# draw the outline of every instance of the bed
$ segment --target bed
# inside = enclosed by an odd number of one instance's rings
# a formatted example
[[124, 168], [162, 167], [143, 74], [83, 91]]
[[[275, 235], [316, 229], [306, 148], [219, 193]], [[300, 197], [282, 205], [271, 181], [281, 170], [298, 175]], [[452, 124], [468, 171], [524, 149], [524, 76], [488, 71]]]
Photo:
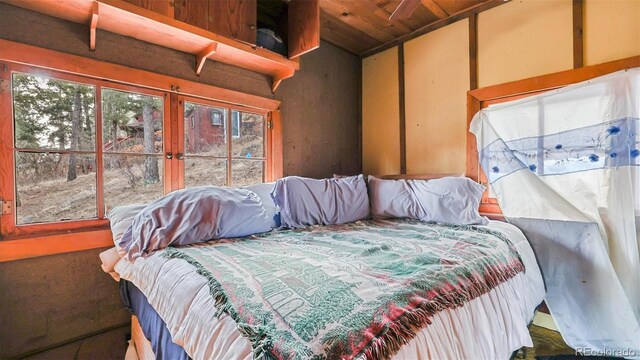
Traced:
[[[125, 300], [138, 305], [128, 307], [135, 314], [132, 323], [132, 332], [139, 358], [154, 358], [152, 347], [164, 353], [164, 358], [223, 359], [248, 359], [253, 357], [255, 344], [241, 334], [237, 323], [228, 312], [218, 312], [220, 303], [213, 295], [210, 279], [205, 276], [196, 258], [203, 253], [214, 251], [217, 258], [246, 246], [247, 242], [271, 244], [284, 237], [287, 244], [311, 237], [357, 243], [375, 238], [392, 247], [406, 247], [405, 252], [411, 261], [415, 261], [414, 253], [422, 253], [430, 246], [440, 247], [441, 253], [437, 256], [466, 253], [462, 248], [469, 248], [468, 257], [457, 259], [459, 264], [468, 262], [470, 269], [475, 258], [472, 252], [490, 238], [504, 251], [513, 251], [521, 261], [523, 268], [495, 281], [491, 288], [482, 289], [471, 286], [467, 300], [448, 306], [435, 307], [414, 331], [388, 351], [382, 345], [375, 353], [357, 351], [341, 358], [443, 359], [464, 358], [488, 359], [509, 358], [514, 351], [524, 346], [533, 345], [527, 328], [545, 294], [543, 282], [532, 249], [521, 231], [514, 226], [501, 221], [490, 221], [486, 226], [455, 227], [402, 220], [386, 221], [365, 221], [339, 226], [319, 226], [289, 232], [273, 232], [262, 237], [236, 241], [222, 242], [224, 251], [214, 249], [220, 242], [194, 246], [191, 254], [177, 254], [175, 249], [160, 251], [149, 257], [131, 262], [113, 256], [108, 260], [103, 259], [103, 269], [113, 271], [116, 278], [120, 278]], [[359, 260], [357, 256], [346, 263], [343, 258], [335, 262], [336, 267], [357, 265]], [[335, 242], [323, 250], [342, 248]], [[325, 281], [335, 281], [336, 274]], [[479, 242], [478, 238], [487, 235], [486, 239]], [[332, 264], [332, 260], [322, 260]]]

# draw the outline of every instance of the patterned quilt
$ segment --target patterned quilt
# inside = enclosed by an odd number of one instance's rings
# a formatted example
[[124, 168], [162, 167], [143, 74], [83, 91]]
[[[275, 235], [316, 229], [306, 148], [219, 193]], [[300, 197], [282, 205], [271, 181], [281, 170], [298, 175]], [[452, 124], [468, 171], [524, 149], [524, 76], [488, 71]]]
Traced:
[[164, 256], [184, 259], [196, 267], [199, 273], [207, 278], [219, 314], [227, 313], [237, 322], [239, 332], [252, 342], [254, 358], [277, 359], [388, 359], [429, 323], [432, 315], [445, 308], [455, 308], [483, 294], [525, 269], [524, 265], [510, 242], [499, 233], [477, 227], [428, 224], [410, 220], [390, 221], [365, 221], [350, 224], [274, 232], [246, 238], [217, 241], [180, 248], [170, 248], [164, 251]]

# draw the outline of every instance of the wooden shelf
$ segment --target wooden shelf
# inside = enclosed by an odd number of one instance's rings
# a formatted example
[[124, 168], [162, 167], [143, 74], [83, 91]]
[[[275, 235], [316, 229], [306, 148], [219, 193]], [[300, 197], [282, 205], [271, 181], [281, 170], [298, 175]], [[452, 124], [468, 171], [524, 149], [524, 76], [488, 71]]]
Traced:
[[195, 55], [194, 69], [198, 74], [206, 58], [272, 76], [272, 90], [275, 91], [281, 81], [294, 75], [295, 71], [299, 69], [299, 63], [268, 50], [222, 36], [120, 0], [53, 0], [41, 1], [19, 0], [0, 0], [10, 4], [74, 22], [89, 25], [89, 45], [93, 48], [100, 46], [95, 30], [100, 29]]

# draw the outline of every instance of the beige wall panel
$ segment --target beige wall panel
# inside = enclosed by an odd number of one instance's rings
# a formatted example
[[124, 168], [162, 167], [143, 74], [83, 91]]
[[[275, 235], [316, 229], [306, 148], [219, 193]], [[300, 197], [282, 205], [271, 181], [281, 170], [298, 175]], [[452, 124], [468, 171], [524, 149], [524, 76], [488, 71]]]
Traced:
[[572, 0], [515, 0], [478, 15], [478, 73], [479, 87], [483, 87], [569, 69], [573, 68], [572, 11]]
[[399, 104], [398, 63], [397, 48], [393, 48], [362, 60], [362, 130], [363, 174], [400, 174], [399, 119]]
[[435, 173], [452, 172], [463, 173], [465, 169], [466, 119], [466, 93], [469, 89], [469, 70], [468, 45], [469, 41], [468, 20], [465, 19], [422, 36], [405, 44], [405, 81], [407, 173]]
[[592, 65], [633, 56], [640, 55], [640, 0], [585, 0], [584, 11], [584, 55], [585, 65]]

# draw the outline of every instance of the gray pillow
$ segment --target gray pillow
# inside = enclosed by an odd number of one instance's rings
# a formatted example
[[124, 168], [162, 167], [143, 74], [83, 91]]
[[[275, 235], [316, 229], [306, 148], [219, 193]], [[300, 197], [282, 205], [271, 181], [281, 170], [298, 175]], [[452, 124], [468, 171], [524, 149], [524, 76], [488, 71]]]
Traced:
[[202, 186], [176, 191], [152, 202], [136, 215], [131, 225], [116, 244], [119, 254], [131, 261], [140, 256], [147, 256], [155, 251], [171, 245], [177, 246], [203, 242], [214, 239], [240, 237], [270, 231], [271, 222], [258, 196], [253, 192], [245, 189]]
[[478, 211], [480, 201], [485, 187], [465, 177], [446, 177], [430, 180], [384, 180], [369, 176], [368, 182], [373, 219], [400, 218], [408, 218], [426, 221], [464, 225], [488, 223], [488, 219], [480, 215]]
[[274, 187], [274, 182], [269, 183], [261, 183], [243, 187], [241, 188], [247, 189], [256, 193], [260, 199], [267, 213], [267, 216], [272, 220], [271, 225], [272, 228], [276, 228], [280, 226], [279, 222], [279, 217], [276, 205], [271, 197], [271, 192]]
[[280, 219], [283, 227], [295, 228], [313, 225], [319, 225], [342, 224], [368, 218], [370, 214], [369, 201], [366, 185], [362, 175], [348, 177], [316, 180], [300, 177], [286, 177], [277, 181], [271, 194], [275, 203], [280, 209]]
[[108, 211], [107, 216], [110, 222], [110, 227], [112, 234], [113, 240], [116, 241], [120, 239], [122, 235], [125, 231], [131, 224], [134, 217], [147, 205], [143, 204], [131, 204], [129, 205], [117, 206]]
[[370, 175], [368, 179], [369, 193], [372, 217], [377, 220], [392, 218], [406, 218], [419, 219], [426, 216], [424, 210], [418, 201], [416, 201], [414, 193], [409, 180], [383, 180]]

